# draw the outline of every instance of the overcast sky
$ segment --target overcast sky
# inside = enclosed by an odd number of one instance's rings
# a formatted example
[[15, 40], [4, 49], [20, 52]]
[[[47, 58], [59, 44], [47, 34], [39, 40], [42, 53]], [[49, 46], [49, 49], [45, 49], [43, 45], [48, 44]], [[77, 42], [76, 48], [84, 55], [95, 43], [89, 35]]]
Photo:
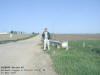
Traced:
[[47, 27], [49, 31], [49, 32], [54, 33], [100, 33], [100, 0], [0, 0], [0, 32], [7, 32], [11, 30], [22, 31], [30, 33], [33, 32], [42, 32], [45, 27]]

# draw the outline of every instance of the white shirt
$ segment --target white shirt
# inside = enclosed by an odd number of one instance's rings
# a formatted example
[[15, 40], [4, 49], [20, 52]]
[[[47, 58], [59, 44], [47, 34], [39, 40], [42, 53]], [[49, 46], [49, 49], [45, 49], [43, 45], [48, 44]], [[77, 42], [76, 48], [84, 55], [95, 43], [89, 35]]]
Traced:
[[46, 39], [48, 39], [48, 32], [44, 32], [45, 38]]

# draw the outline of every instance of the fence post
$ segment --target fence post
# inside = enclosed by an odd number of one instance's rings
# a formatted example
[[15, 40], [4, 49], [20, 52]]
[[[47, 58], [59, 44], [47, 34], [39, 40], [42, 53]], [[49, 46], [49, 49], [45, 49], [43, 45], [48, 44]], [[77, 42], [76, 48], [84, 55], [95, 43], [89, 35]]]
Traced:
[[85, 48], [85, 42], [83, 42], [83, 48]]

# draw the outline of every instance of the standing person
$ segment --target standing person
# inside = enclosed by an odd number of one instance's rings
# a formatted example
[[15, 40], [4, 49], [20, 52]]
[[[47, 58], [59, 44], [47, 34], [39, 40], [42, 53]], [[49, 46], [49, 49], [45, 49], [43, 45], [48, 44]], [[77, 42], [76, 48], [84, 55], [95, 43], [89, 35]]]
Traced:
[[45, 51], [47, 47], [49, 51], [50, 49], [50, 45], [49, 47], [50, 43], [49, 42], [50, 38], [50, 34], [47, 29], [48, 28], [45, 28], [43, 34], [42, 34], [44, 46], [43, 48]]

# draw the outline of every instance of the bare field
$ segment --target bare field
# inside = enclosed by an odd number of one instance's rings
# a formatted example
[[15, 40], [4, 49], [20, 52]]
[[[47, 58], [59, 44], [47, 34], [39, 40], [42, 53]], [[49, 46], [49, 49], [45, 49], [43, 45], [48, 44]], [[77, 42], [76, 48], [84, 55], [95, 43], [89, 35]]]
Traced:
[[31, 35], [33, 34], [13, 34], [12, 38], [11, 39], [9, 34], [0, 34], [0, 41], [7, 40], [14, 40], [22, 38], [27, 37]]
[[57, 40], [100, 40], [100, 34], [54, 34], [54, 39]]

